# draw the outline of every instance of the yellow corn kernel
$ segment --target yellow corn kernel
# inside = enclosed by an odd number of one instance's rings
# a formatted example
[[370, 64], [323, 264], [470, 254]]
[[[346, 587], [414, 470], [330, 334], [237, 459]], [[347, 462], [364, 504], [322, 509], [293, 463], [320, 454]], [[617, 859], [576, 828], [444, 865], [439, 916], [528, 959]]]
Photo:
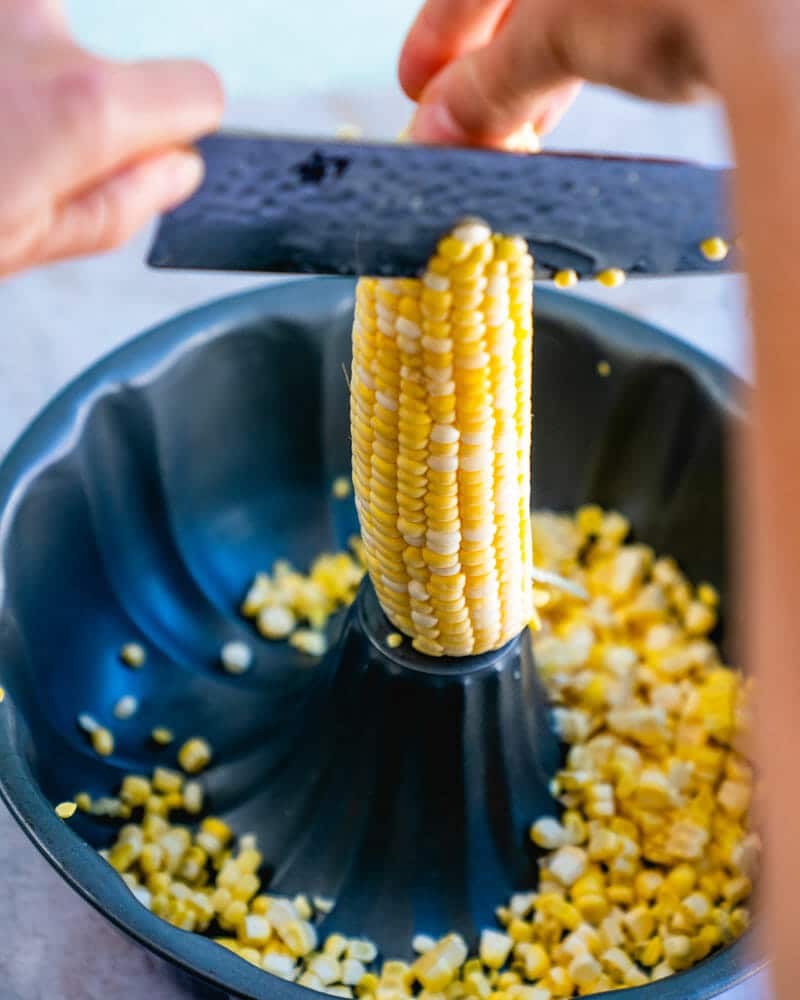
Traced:
[[692, 943], [689, 937], [682, 935], [666, 935], [663, 940], [663, 946], [665, 958], [672, 969], [676, 971], [687, 968], [692, 964]]
[[727, 242], [719, 236], [707, 238], [701, 242], [700, 247], [701, 252], [706, 259], [713, 262], [721, 262], [725, 260], [730, 252], [730, 248]]
[[194, 774], [202, 770], [210, 763], [212, 756], [212, 750], [207, 741], [197, 736], [186, 741], [178, 751], [178, 763], [186, 773]]
[[119, 654], [121, 661], [126, 665], [134, 669], [142, 667], [146, 660], [146, 651], [140, 644], [131, 642], [126, 644], [121, 647]]
[[686, 896], [695, 888], [697, 876], [694, 869], [689, 864], [680, 864], [671, 870], [666, 878], [666, 886], [676, 893], [680, 899]]
[[128, 775], [123, 780], [120, 790], [120, 798], [125, 802], [133, 806], [140, 806], [145, 804], [150, 796], [151, 787], [150, 783], [145, 777], [136, 775]]
[[237, 929], [240, 924], [244, 921], [247, 915], [247, 904], [241, 900], [232, 899], [219, 915], [219, 924], [225, 929]]
[[526, 978], [533, 981], [544, 977], [550, 969], [551, 964], [549, 955], [543, 946], [537, 943], [520, 945], [516, 952], [522, 961], [524, 974]]
[[572, 996], [574, 985], [569, 970], [563, 967], [556, 966], [551, 968], [548, 974], [540, 985], [549, 990], [552, 996], [556, 998], [567, 997]]
[[356, 985], [356, 994], [360, 997], [374, 994], [379, 984], [379, 978], [373, 973], [367, 972]]
[[85, 792], [80, 792], [75, 797], [75, 801], [78, 808], [83, 812], [91, 812], [92, 808], [92, 800], [90, 795]]
[[70, 801], [65, 801], [56, 805], [54, 810], [57, 816], [62, 819], [68, 819], [72, 818], [77, 810], [78, 806], [76, 802]]
[[569, 976], [573, 983], [579, 987], [588, 987], [595, 983], [601, 974], [602, 970], [600, 963], [588, 952], [584, 952], [575, 956], [570, 963], [568, 968]]
[[596, 276], [596, 281], [606, 287], [611, 288], [616, 288], [625, 283], [627, 275], [621, 268], [610, 268], [600, 272]]
[[653, 869], [645, 869], [639, 873], [636, 877], [634, 885], [636, 893], [640, 900], [648, 902], [654, 899], [659, 889], [663, 882], [663, 876], [657, 871]]
[[160, 726], [154, 728], [151, 732], [151, 738], [153, 742], [160, 746], [166, 746], [172, 743], [174, 739], [174, 735], [171, 730], [166, 727]]
[[533, 925], [519, 918], [512, 918], [506, 928], [507, 934], [514, 943], [528, 942], [533, 940], [534, 932]]
[[426, 990], [437, 992], [445, 988], [456, 976], [467, 957], [467, 948], [462, 938], [455, 934], [450, 934], [440, 940], [436, 946], [417, 959], [411, 967], [411, 972]]
[[748, 910], [742, 907], [738, 907], [730, 913], [730, 930], [733, 936], [737, 937], [744, 933], [749, 925], [750, 918]]
[[752, 891], [752, 883], [749, 877], [742, 875], [728, 880], [723, 887], [723, 895], [727, 903], [734, 906], [748, 898]]
[[462, 975], [462, 981], [464, 993], [468, 996], [477, 998], [477, 1000], [487, 1000], [492, 992], [492, 988], [488, 978], [481, 970], [474, 970]]
[[577, 274], [574, 270], [566, 269], [555, 273], [553, 277], [554, 284], [558, 287], [564, 289], [570, 288], [577, 284], [579, 279]]
[[352, 485], [350, 479], [344, 476], [340, 476], [333, 481], [332, 488], [332, 493], [335, 498], [340, 499], [346, 499], [352, 494]]
[[706, 957], [717, 947], [723, 943], [723, 935], [721, 931], [718, 927], [711, 925], [707, 925], [702, 927], [692, 941], [692, 960], [695, 962], [700, 961]]
[[95, 751], [102, 756], [110, 756], [114, 751], [115, 744], [113, 735], [106, 727], [98, 726], [90, 735], [90, 740]]
[[313, 926], [308, 921], [298, 920], [293, 920], [278, 929], [278, 933], [293, 955], [300, 957], [306, 955], [317, 947], [317, 935]]
[[620, 906], [626, 906], [632, 904], [634, 900], [634, 892], [630, 885], [621, 885], [612, 885], [608, 887], [607, 892], [608, 899], [613, 903]]

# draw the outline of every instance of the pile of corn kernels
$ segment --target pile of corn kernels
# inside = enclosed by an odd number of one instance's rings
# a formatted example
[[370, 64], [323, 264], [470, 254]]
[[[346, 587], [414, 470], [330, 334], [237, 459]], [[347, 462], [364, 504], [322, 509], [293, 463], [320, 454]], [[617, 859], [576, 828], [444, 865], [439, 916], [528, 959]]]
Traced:
[[[321, 656], [326, 652], [325, 625], [335, 611], [352, 603], [364, 573], [361, 540], [357, 537], [350, 540], [356, 558], [347, 553], [323, 554], [313, 564], [307, 576], [295, 570], [288, 562], [281, 560], [275, 563], [272, 575], [263, 572], [257, 575], [246, 596], [241, 609], [244, 616], [255, 620], [259, 632], [266, 638], [275, 640], [286, 639], [296, 648], [312, 656]], [[309, 627], [300, 627], [304, 622]]]
[[[741, 934], [749, 922], [747, 905], [759, 856], [758, 836], [747, 829], [753, 778], [741, 744], [747, 728], [748, 682], [722, 664], [719, 651], [708, 637], [716, 625], [718, 597], [711, 585], [692, 586], [670, 558], [659, 558], [645, 545], [626, 543], [629, 525], [621, 515], [586, 506], [573, 517], [541, 513], [532, 518], [536, 567], [571, 581], [571, 590], [537, 584], [535, 595], [542, 627], [533, 640], [537, 664], [551, 700], [558, 733], [569, 748], [564, 767], [553, 780], [553, 792], [565, 808], [560, 817], [540, 817], [531, 825], [531, 839], [544, 850], [538, 887], [516, 895], [497, 911], [500, 928], [484, 930], [473, 958], [461, 936], [452, 933], [437, 942], [420, 934], [411, 944], [418, 957], [411, 963], [379, 958], [372, 942], [334, 934], [320, 942], [314, 922], [333, 908], [333, 900], [297, 896], [292, 900], [261, 893], [261, 856], [251, 834], [236, 838], [224, 821], [207, 816], [196, 829], [169, 821], [173, 809], [192, 815], [203, 811], [200, 783], [160, 767], [150, 780], [132, 775], [123, 783], [118, 802], [142, 818], [123, 827], [106, 857], [143, 904], [168, 921], [189, 931], [212, 933], [218, 943], [269, 972], [325, 993], [371, 1000], [400, 1000], [411, 995], [427, 1000], [550, 1000], [645, 984], [691, 966]], [[350, 556], [323, 556], [307, 578], [286, 569], [255, 581], [243, 608], [248, 616], [260, 616], [270, 607], [287, 607], [320, 634], [330, 612], [353, 598], [357, 584]], [[309, 579], [328, 597], [316, 604], [305, 597]], [[292, 581], [291, 600], [278, 595], [287, 578]], [[347, 569], [339, 585], [335, 580], [338, 566]]]

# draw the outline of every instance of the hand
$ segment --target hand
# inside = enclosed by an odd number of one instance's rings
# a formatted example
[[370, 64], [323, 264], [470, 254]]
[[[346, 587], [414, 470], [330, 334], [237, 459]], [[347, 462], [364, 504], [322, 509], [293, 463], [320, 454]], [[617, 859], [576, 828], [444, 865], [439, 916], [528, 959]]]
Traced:
[[409, 132], [412, 140], [467, 145], [501, 145], [527, 121], [541, 134], [555, 126], [575, 96], [583, 79], [614, 86], [645, 98], [671, 101], [691, 99], [703, 93], [709, 81], [690, 0], [427, 0], [410, 32], [400, 58], [399, 79], [408, 96], [420, 103]]
[[188, 145], [217, 126], [223, 103], [220, 85], [213, 72], [201, 64], [185, 61], [112, 63], [83, 52], [69, 36], [59, 0], [4, 0], [0, 5], [0, 132], [3, 138], [0, 160], [0, 275], [67, 257], [108, 250], [122, 243], [149, 219], [191, 195], [202, 179], [202, 162]]

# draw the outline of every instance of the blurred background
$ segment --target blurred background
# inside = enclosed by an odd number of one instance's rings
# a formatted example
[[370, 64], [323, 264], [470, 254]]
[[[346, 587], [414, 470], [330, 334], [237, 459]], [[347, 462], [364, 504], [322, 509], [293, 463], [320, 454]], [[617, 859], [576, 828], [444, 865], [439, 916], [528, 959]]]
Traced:
[[144, 3], [133, 0], [68, 0], [66, 5], [77, 36], [89, 46], [113, 56], [126, 58], [168, 55], [199, 57], [210, 61], [224, 77], [230, 97], [276, 97], [367, 88], [390, 89], [394, 84], [394, 65], [401, 40], [417, 9], [417, 0], [336, 0], [298, 0], [294, 3], [277, 3], [261, 0], [230, 0], [226, 4], [207, 0], [169, 0], [165, 3]]
[[[344, 122], [359, 125], [369, 137], [393, 138], [407, 122], [412, 108], [396, 85], [395, 64], [402, 39], [417, 9], [418, 0], [164, 0], [66, 0], [75, 36], [88, 48], [113, 57], [193, 56], [208, 60], [222, 76], [229, 96], [227, 124], [254, 129], [330, 135]], [[144, 232], [127, 247], [108, 256], [56, 265], [0, 283], [0, 312], [5, 333], [0, 361], [0, 455], [49, 398], [87, 365], [129, 337], [168, 316], [205, 300], [274, 279], [248, 276], [148, 272], [143, 263], [151, 233]], [[0, 867], [4, 872], [4, 889], [0, 903], [0, 992], [5, 1000], [125, 997], [132, 981], [138, 996], [167, 1000], [201, 995], [177, 983], [159, 962], [129, 941], [96, 914], [40, 859], [0, 806]], [[569, 116], [546, 143], [552, 147], [661, 155], [720, 163], [730, 159], [724, 127], [716, 107], [662, 108], [588, 87]], [[739, 280], [730, 277], [632, 281], [614, 292], [590, 284], [578, 292], [637, 314], [698, 345], [738, 371], [748, 369], [743, 302]], [[729, 999], [748, 1000], [762, 994], [751, 985]]]

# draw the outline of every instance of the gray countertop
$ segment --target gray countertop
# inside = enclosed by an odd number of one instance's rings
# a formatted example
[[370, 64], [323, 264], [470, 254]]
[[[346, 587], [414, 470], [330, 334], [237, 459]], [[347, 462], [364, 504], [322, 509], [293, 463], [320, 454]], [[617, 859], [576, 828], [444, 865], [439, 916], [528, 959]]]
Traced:
[[[265, 282], [265, 278], [147, 272], [142, 264], [149, 234], [143, 234], [126, 248], [106, 257], [62, 264], [17, 277], [0, 285], [0, 341], [0, 453], [4, 452], [26, 424], [56, 391], [94, 360], [134, 334], [172, 314], [208, 299]], [[0, 999], [9, 1000], [113, 1000], [130, 997], [167, 1000], [218, 995], [180, 979], [171, 969], [112, 927], [55, 874], [0, 805]], [[552, 146], [676, 156], [718, 162], [728, 158], [719, 116], [713, 108], [661, 109], [599, 91], [587, 92], [555, 136]], [[741, 285], [734, 277], [634, 281], [614, 292], [594, 287], [581, 292], [648, 319], [697, 345], [740, 372], [748, 368]], [[394, 95], [353, 98], [333, 95], [318, 100], [254, 102], [233, 107], [230, 122], [265, 129], [326, 133], [345, 121], [363, 125], [368, 134], [383, 137], [397, 134], [408, 116], [408, 104]], [[765, 1000], [767, 994], [764, 976], [728, 993], [725, 1000]]]

